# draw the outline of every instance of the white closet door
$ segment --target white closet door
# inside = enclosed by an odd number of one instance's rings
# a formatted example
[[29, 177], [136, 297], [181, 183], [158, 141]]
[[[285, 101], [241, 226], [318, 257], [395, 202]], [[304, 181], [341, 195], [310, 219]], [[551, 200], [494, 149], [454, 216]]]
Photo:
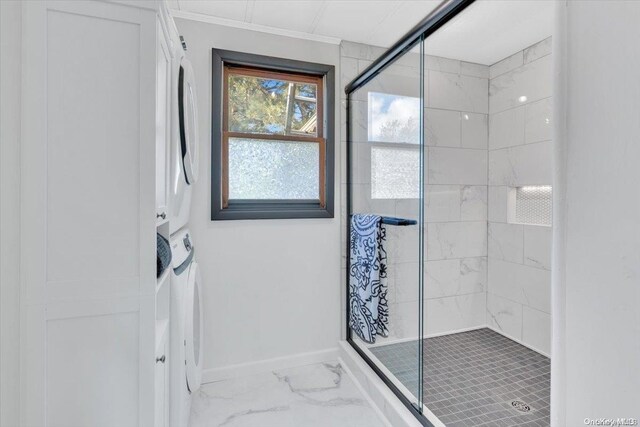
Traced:
[[156, 11], [103, 1], [32, 1], [23, 3], [24, 52], [22, 186], [23, 218], [21, 229], [23, 339], [22, 344], [22, 415], [25, 425], [54, 427], [83, 426], [130, 426], [153, 425], [153, 346], [155, 273], [155, 65]]

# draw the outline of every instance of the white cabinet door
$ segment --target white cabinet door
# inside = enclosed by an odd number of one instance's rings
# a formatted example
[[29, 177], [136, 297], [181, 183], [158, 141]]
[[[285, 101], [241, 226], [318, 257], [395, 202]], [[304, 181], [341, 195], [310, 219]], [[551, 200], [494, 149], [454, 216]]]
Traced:
[[23, 333], [21, 339], [21, 416], [23, 425], [49, 427], [87, 426], [98, 427], [153, 426], [154, 327], [155, 269], [155, 177], [154, 164], [155, 146], [156, 11], [111, 1], [23, 1], [23, 97], [21, 186], [22, 198], [21, 251]]

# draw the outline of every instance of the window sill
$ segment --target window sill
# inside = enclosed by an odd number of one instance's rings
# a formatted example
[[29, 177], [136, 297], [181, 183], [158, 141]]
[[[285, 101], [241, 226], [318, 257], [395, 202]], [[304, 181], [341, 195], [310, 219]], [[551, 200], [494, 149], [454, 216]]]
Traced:
[[255, 202], [243, 201], [230, 204], [227, 208], [216, 210], [212, 210], [211, 217], [211, 221], [224, 220], [248, 220], [271, 219], [290, 219], [313, 218], [334, 218], [333, 206], [322, 207], [319, 203], [315, 202]]

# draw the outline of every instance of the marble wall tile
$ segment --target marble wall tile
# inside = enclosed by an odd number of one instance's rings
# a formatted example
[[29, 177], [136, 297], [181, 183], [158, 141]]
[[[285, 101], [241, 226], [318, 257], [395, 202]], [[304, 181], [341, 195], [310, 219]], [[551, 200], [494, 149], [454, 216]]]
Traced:
[[[419, 229], [417, 225], [413, 226], [397, 227], [391, 227], [397, 236], [395, 236], [396, 242], [395, 241], [396, 248], [395, 259], [389, 257], [389, 262], [396, 262], [400, 263], [405, 262], [415, 262], [419, 260]], [[393, 237], [388, 236], [387, 240], [391, 240]]]
[[351, 182], [355, 184], [371, 184], [371, 166], [372, 168], [371, 150], [372, 144], [365, 142], [351, 143]]
[[395, 339], [418, 338], [419, 330], [419, 305], [418, 301], [409, 301], [411, 302], [406, 302], [391, 304], [389, 306], [389, 339]]
[[524, 264], [531, 266], [548, 270], [551, 270], [552, 231], [551, 227], [541, 226], [524, 226]]
[[488, 186], [488, 220], [491, 222], [500, 222], [504, 223], [507, 222], [507, 218], [508, 194], [509, 188], [505, 186]]
[[489, 258], [490, 262], [488, 275], [489, 279], [489, 293], [500, 296], [550, 314], [550, 271], [539, 269], [524, 265]]
[[404, 302], [419, 301], [419, 264], [417, 259], [415, 262], [404, 262], [395, 264], [395, 278], [394, 282], [395, 290], [395, 302]]
[[425, 195], [425, 220], [428, 222], [439, 222], [460, 221], [461, 215], [461, 187], [457, 185], [427, 185]]
[[538, 59], [544, 56], [551, 54], [552, 44], [552, 39], [553, 38], [549, 37], [525, 49], [523, 53], [524, 57], [524, 64], [529, 63]]
[[476, 257], [474, 258], [464, 258], [460, 260], [460, 293], [475, 292], [486, 292], [488, 281], [488, 261], [487, 257]]
[[[386, 69], [374, 79], [370, 81], [354, 95], [358, 100], [365, 100], [370, 92], [390, 94], [400, 96], [418, 98], [420, 97], [420, 76], [418, 72], [411, 68], [398, 65], [393, 65]], [[416, 115], [420, 114], [417, 111]]]
[[425, 145], [430, 146], [455, 147], [460, 147], [461, 143], [461, 133], [460, 112], [455, 111], [426, 108], [424, 117], [425, 129]]
[[342, 41], [340, 45], [340, 53], [341, 57], [349, 57], [358, 59], [362, 59], [375, 60], [385, 52], [385, 48], [375, 46], [359, 43], [347, 41]]
[[426, 261], [424, 269], [425, 273], [424, 284], [424, 297], [427, 299], [439, 298], [447, 296], [451, 296], [459, 294], [460, 286], [460, 259], [449, 259], [448, 260]]
[[487, 261], [485, 257], [477, 257], [475, 258], [451, 259], [425, 262], [425, 268], [424, 295], [425, 299], [431, 299], [471, 293], [482, 293], [486, 290], [487, 272]]
[[489, 69], [490, 78], [493, 79], [507, 72], [519, 67], [523, 65], [524, 61], [523, 57], [523, 53], [524, 52], [520, 51], [490, 66]]
[[487, 149], [488, 145], [488, 117], [486, 114], [470, 113], [463, 112], [461, 115], [461, 148]]
[[417, 199], [395, 199], [396, 205], [396, 216], [398, 217], [417, 220], [419, 219], [419, 214], [420, 200], [416, 198]]
[[457, 74], [447, 73], [436, 71], [429, 71], [426, 97], [429, 107], [471, 112], [480, 113], [488, 113], [488, 95], [487, 90], [488, 80], [486, 79]]
[[524, 185], [542, 185], [552, 183], [552, 143], [549, 141], [502, 149], [489, 151], [489, 185], [504, 185], [514, 187]]
[[466, 62], [462, 61], [460, 64], [460, 74], [476, 77], [489, 79], [489, 67], [486, 65], [474, 63]]
[[394, 199], [371, 199], [371, 184], [352, 184], [351, 200], [353, 213], [372, 213], [380, 215], [395, 216], [396, 210], [396, 204]]
[[550, 355], [551, 351], [551, 317], [549, 314], [524, 306], [523, 311], [522, 340], [525, 344], [530, 346], [547, 355]]
[[461, 190], [461, 221], [487, 221], [487, 186], [463, 186]]
[[509, 109], [489, 116], [489, 149], [492, 150], [520, 145], [524, 144], [525, 140], [525, 105], [520, 107]]
[[[367, 143], [369, 139], [368, 130], [368, 103], [366, 99], [360, 101], [352, 99], [349, 106], [352, 121], [351, 136], [351, 141], [358, 143]], [[346, 116], [345, 118], [345, 126], [346, 124]], [[346, 115], [346, 108], [345, 113]]]
[[372, 60], [358, 59], [357, 63], [358, 65], [358, 73], [362, 73], [366, 68], [370, 66], [373, 62]]
[[[357, 76], [358, 72], [358, 60], [354, 58], [342, 57], [340, 61], [340, 81], [341, 87], [345, 86]], [[342, 97], [346, 97], [344, 90], [340, 92]]]
[[473, 294], [460, 295], [449, 297], [426, 300], [424, 312], [425, 316], [424, 326], [426, 335], [430, 335], [484, 326], [485, 322], [486, 300], [484, 293], [471, 293]]
[[[489, 112], [494, 113], [518, 106], [523, 104], [532, 102], [552, 96], [552, 70], [551, 55], [547, 55], [537, 60], [511, 71], [505, 73], [491, 80], [489, 87]], [[521, 96], [526, 96], [526, 100], [522, 100]]]
[[432, 260], [486, 256], [487, 252], [487, 223], [484, 221], [476, 222], [431, 223], [427, 224], [426, 255], [426, 260]]
[[523, 225], [500, 223], [489, 223], [488, 228], [488, 253], [490, 258], [518, 263], [523, 263], [524, 244], [523, 229]]
[[432, 184], [484, 185], [487, 183], [487, 152], [484, 150], [462, 149], [435, 147], [428, 147], [428, 174], [427, 183]]
[[426, 70], [438, 71], [457, 74], [461, 74], [461, 62], [458, 60], [428, 55], [424, 55], [424, 65]]
[[487, 325], [495, 329], [505, 335], [521, 341], [522, 336], [522, 305], [489, 292], [487, 295], [486, 308], [486, 319]]
[[524, 143], [530, 143], [551, 140], [552, 134], [552, 98], [546, 98], [539, 101], [526, 105], [525, 110]]

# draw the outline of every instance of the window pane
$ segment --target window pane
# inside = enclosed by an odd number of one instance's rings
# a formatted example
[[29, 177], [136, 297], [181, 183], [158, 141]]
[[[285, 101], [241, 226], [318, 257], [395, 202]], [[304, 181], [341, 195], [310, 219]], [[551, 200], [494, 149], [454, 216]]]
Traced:
[[420, 138], [420, 131], [419, 127], [420, 121], [420, 99], [416, 97], [411, 97], [373, 92], [369, 92], [368, 97], [368, 129], [369, 133], [368, 137], [369, 141], [380, 142], [419, 144]]
[[229, 138], [229, 199], [250, 199], [319, 200], [319, 144], [307, 142], [298, 142]]
[[233, 132], [258, 133], [289, 135], [302, 134], [312, 136], [317, 136], [316, 127], [317, 101], [317, 85], [308, 83], [295, 83], [284, 80], [237, 75], [230, 75], [228, 80], [229, 100], [229, 130]]
[[372, 199], [406, 199], [419, 198], [420, 182], [420, 153], [419, 148], [401, 148], [371, 147], [371, 195]]

